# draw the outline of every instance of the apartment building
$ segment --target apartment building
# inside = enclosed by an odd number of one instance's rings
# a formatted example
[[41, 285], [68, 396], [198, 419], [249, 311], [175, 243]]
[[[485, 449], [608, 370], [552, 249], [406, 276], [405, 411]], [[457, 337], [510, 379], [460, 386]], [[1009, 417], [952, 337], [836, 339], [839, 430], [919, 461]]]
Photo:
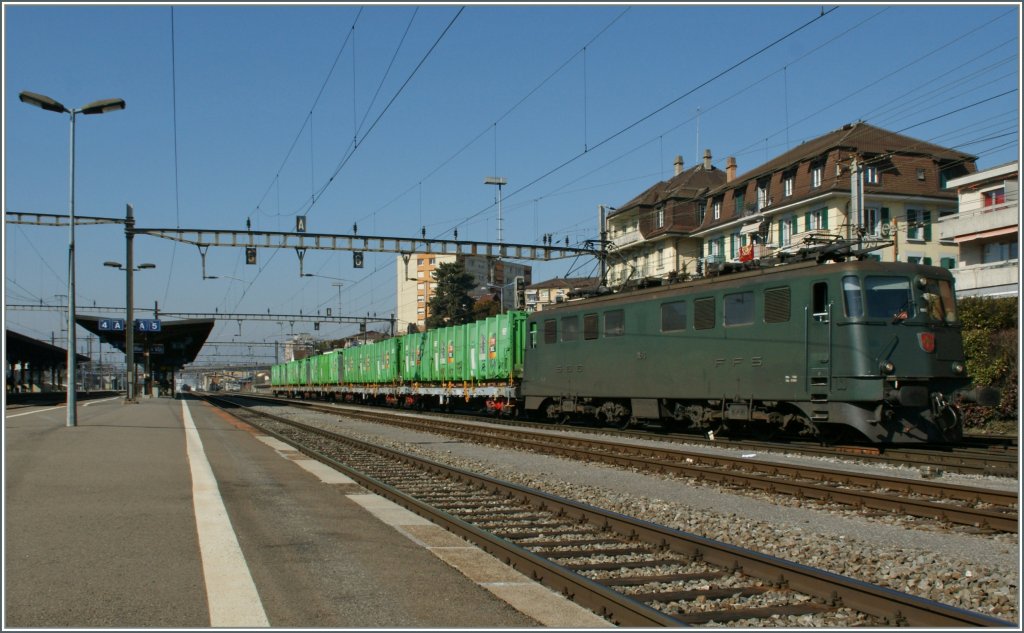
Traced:
[[737, 178], [727, 169], [726, 184], [707, 192], [701, 225], [690, 235], [700, 241], [705, 264], [768, 256], [813, 243], [843, 238], [867, 245], [881, 246], [871, 256], [884, 261], [903, 261], [955, 267], [957, 247], [953, 239], [942, 237], [932, 229], [939, 219], [957, 212], [957, 194], [947, 188], [948, 181], [976, 172], [974, 156], [882, 129], [859, 121], [806, 142]]
[[1018, 164], [1013, 162], [949, 180], [946, 186], [958, 196], [958, 213], [942, 218], [938, 232], [941, 240], [954, 242], [959, 248], [954, 271], [958, 296], [1017, 296], [1019, 292], [1019, 221], [1020, 217]]
[[570, 293], [592, 291], [598, 287], [599, 281], [596, 277], [563, 278], [559, 277], [527, 286], [525, 290], [525, 309], [530, 312], [543, 310], [545, 306], [553, 305], [568, 300]]
[[[659, 182], [628, 202], [609, 213], [606, 220], [606, 238], [608, 242], [607, 281], [610, 286], [618, 286], [652, 278], [667, 278], [680, 272], [695, 272], [696, 260], [702, 255], [699, 241], [689, 239], [690, 234], [702, 224], [702, 202], [709, 191], [717, 188], [726, 182], [726, 173], [713, 166], [711, 151], [706, 149], [703, 162], [686, 170], [680, 155], [675, 158], [674, 175], [670, 180]], [[729, 158], [729, 164], [735, 166], [735, 159]]]

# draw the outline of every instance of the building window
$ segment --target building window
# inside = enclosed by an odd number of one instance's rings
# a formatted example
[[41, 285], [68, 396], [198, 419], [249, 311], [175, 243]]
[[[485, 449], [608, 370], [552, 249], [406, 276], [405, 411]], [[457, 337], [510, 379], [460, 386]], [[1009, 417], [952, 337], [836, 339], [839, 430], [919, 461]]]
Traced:
[[828, 230], [828, 209], [826, 208], [816, 210], [807, 212], [805, 215], [805, 230], [809, 231], [814, 230]]
[[1018, 245], [1016, 241], [1011, 242], [991, 243], [984, 246], [982, 263], [998, 263], [1018, 259]]
[[780, 220], [778, 225], [779, 247], [789, 246], [791, 243], [792, 237], [796, 230], [796, 216], [789, 216]]
[[952, 257], [941, 257], [940, 260], [940, 267], [947, 269], [956, 269], [956, 259]]
[[989, 207], [1004, 204], [1005, 202], [1005, 188], [999, 188], [991, 191], [983, 192], [983, 207]]
[[787, 174], [783, 179], [783, 188], [785, 197], [790, 197], [793, 195], [794, 185], [794, 176], [791, 174]]
[[861, 225], [864, 229], [866, 235], [879, 236], [881, 232], [881, 225], [883, 221], [887, 222], [889, 218], [885, 217], [885, 209], [867, 207], [863, 209], [863, 215], [861, 219]]
[[419, 279], [423, 279], [425, 276], [424, 270], [423, 272], [422, 270], [417, 272], [417, 276]]
[[659, 207], [656, 211], [656, 217], [655, 222], [656, 228], [662, 228], [664, 225], [664, 207]]
[[716, 220], [720, 219], [721, 215], [721, 200], [715, 200], [713, 203], [713, 219]]
[[730, 235], [730, 260], [735, 260], [738, 255], [738, 250], [741, 245], [742, 247], [742, 237], [740, 233], [737, 232]]
[[811, 166], [811, 186], [816, 189], [822, 185], [823, 169], [823, 165], [820, 163]]
[[923, 168], [917, 168], [916, 172], [917, 176], [918, 181], [924, 181], [926, 176], [926, 170]]
[[931, 211], [923, 210], [907, 209], [907, 236], [908, 240], [915, 240], [930, 241], [931, 237]]
[[767, 181], [759, 183], [757, 189], [757, 205], [756, 210], [759, 211], [769, 206], [769, 184]]
[[737, 189], [733, 194], [735, 205], [735, 216], [740, 216], [743, 214], [744, 202], [744, 191]]
[[880, 184], [880, 175], [879, 170], [877, 166], [866, 166], [864, 170], [864, 180], [866, 184], [870, 184], [875, 185]]
[[698, 215], [697, 224], [702, 225], [705, 219], [706, 209], [706, 203], [702, 201], [698, 206]]

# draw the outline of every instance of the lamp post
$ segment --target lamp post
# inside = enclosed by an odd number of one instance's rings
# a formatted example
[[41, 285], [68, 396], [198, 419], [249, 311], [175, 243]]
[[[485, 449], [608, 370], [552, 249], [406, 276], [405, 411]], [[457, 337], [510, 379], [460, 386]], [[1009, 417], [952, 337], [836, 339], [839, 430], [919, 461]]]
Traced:
[[486, 177], [483, 184], [494, 185], [498, 186], [498, 205], [497, 228], [497, 240], [500, 245], [503, 241], [502, 234], [502, 197], [501, 190], [503, 185], [507, 184], [507, 180], [503, 177], [493, 176], [495, 177]]
[[136, 377], [135, 372], [134, 339], [133, 292], [133, 271], [156, 268], [155, 264], [149, 263], [143, 263], [136, 267], [132, 267], [132, 253], [129, 247], [127, 261], [127, 266], [122, 266], [119, 262], [109, 261], [104, 262], [104, 266], [126, 271], [126, 312], [125, 335], [125, 346], [127, 377], [126, 394], [126, 403], [135, 403], [135, 389]]
[[75, 222], [74, 212], [75, 208], [75, 123], [77, 114], [99, 114], [124, 109], [126, 105], [124, 99], [107, 99], [92, 102], [80, 108], [70, 109], [51, 98], [40, 94], [24, 91], [19, 94], [19, 99], [23, 102], [45, 110], [70, 115], [70, 149], [69, 220], [70, 233], [69, 238], [68, 289], [68, 316], [67, 427], [77, 427], [76, 374], [75, 300], [75, 254], [74, 250]]

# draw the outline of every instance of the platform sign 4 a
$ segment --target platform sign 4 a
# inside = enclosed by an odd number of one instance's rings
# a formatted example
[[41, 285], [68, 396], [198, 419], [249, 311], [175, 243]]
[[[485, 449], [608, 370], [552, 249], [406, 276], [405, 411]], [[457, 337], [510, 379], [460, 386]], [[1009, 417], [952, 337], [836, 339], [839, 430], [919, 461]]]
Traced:
[[123, 332], [125, 328], [125, 319], [101, 319], [98, 324], [98, 329], [101, 331], [108, 331]]
[[135, 319], [135, 331], [144, 333], [159, 332], [161, 331], [161, 322], [157, 319]]

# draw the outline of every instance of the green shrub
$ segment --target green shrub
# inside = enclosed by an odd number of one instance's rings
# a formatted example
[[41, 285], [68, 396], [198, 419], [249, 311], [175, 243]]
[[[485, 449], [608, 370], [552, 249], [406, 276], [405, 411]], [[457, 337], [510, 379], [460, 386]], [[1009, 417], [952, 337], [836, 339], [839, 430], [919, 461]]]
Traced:
[[1001, 400], [997, 407], [964, 406], [965, 427], [979, 427], [998, 420], [1018, 420], [1018, 329], [1019, 323], [1018, 298], [990, 298], [969, 297], [958, 300], [967, 370], [975, 385], [992, 387], [1001, 391]]

